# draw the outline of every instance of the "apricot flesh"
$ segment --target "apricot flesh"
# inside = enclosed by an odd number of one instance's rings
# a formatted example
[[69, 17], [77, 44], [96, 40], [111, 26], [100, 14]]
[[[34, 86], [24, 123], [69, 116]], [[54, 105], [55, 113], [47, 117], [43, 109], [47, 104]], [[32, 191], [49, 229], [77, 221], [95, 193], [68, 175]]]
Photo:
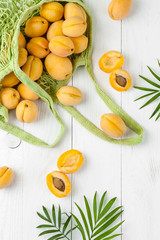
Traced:
[[60, 171], [61, 171], [67, 174], [70, 174], [78, 170], [82, 165], [84, 160], [83, 156], [81, 152], [77, 150], [71, 150], [64, 152], [59, 158], [57, 164], [58, 167]]
[[18, 86], [18, 88], [17, 89], [21, 97], [26, 100], [32, 100], [33, 101], [38, 99], [39, 97], [37, 94], [32, 91], [32, 90], [22, 83]]
[[49, 48], [52, 53], [58, 56], [62, 57], [66, 57], [71, 55], [72, 53], [73, 55], [74, 49], [74, 45], [72, 41], [69, 37], [63, 36], [57, 36], [53, 37], [49, 44]]
[[125, 18], [129, 13], [131, 9], [132, 5], [132, 0], [112, 0], [110, 4], [109, 3], [108, 12], [110, 17], [114, 20], [121, 20]]
[[64, 8], [64, 18], [66, 19], [72, 17], [81, 17], [85, 22], [87, 19], [87, 17], [85, 11], [79, 4], [73, 3], [67, 3]]
[[24, 48], [19, 48], [19, 54], [18, 61], [19, 67], [21, 67], [26, 63], [28, 54], [27, 50]]
[[72, 68], [72, 63], [69, 58], [65, 57], [61, 57], [56, 55], [52, 53], [51, 53], [46, 57], [45, 62], [45, 66], [47, 70], [51, 77], [52, 77], [57, 80], [64, 80], [68, 78], [72, 75], [72, 71], [73, 67]]
[[38, 109], [37, 105], [33, 102], [29, 100], [25, 100], [21, 101], [18, 105], [16, 109], [16, 115], [18, 120], [22, 122], [29, 123], [30, 123], [34, 121], [35, 121], [38, 115]]
[[81, 53], [87, 49], [88, 45], [88, 37], [87, 37], [84, 35], [77, 37], [72, 37], [71, 39], [74, 45], [74, 53], [78, 54]]
[[79, 17], [71, 17], [69, 18], [68, 18], [63, 22], [62, 27], [63, 34], [70, 37], [78, 37], [84, 34], [87, 28], [87, 24], [85, 20], [83, 18]]
[[118, 69], [114, 71], [110, 74], [110, 76], [109, 80], [112, 87], [116, 90], [122, 92], [122, 91], [126, 91], [131, 87], [132, 83], [131, 77], [130, 76], [128, 72], [122, 69]]
[[56, 94], [57, 97], [60, 102], [61, 103], [65, 105], [68, 105], [73, 106], [79, 104], [82, 100], [82, 95], [81, 91], [77, 88], [72, 86], [62, 86], [64, 87], [60, 88]]
[[48, 46], [49, 43], [48, 42], [45, 38], [41, 37], [34, 37], [36, 38], [32, 38], [27, 44], [27, 49], [30, 54], [36, 57], [41, 58], [45, 58], [49, 53], [50, 52]]
[[50, 41], [51, 41], [53, 37], [58, 36], [64, 36], [63, 32], [62, 31], [62, 25], [64, 21], [65, 20], [61, 20], [57, 21], [51, 24], [48, 30], [47, 35], [47, 40]]
[[1, 104], [7, 108], [7, 109], [12, 110], [10, 109], [15, 109], [17, 106], [20, 100], [20, 96], [18, 91], [16, 89], [12, 88], [5, 88], [1, 90], [0, 94], [0, 98]]
[[5, 166], [4, 167], [0, 167], [0, 189], [7, 188], [5, 187], [9, 186], [12, 181], [13, 177], [13, 173], [12, 169]]
[[107, 113], [109, 114], [104, 114], [101, 118], [101, 127], [104, 132], [111, 137], [115, 138], [119, 138], [125, 133], [127, 129], [125, 124], [121, 118], [117, 115], [112, 113]]
[[3, 88], [4, 87], [12, 87], [18, 84], [19, 83], [19, 79], [17, 77], [14, 73], [15, 72], [11, 72], [11, 73], [7, 75], [3, 78], [1, 82]]
[[38, 58], [33, 56], [29, 56], [26, 63], [22, 68], [23, 71], [34, 81], [38, 80], [41, 76], [42, 75], [43, 67], [42, 61]]
[[99, 66], [101, 70], [107, 73], [109, 73], [116, 69], [117, 69], [121, 68], [124, 62], [124, 59], [121, 53], [116, 51], [110, 51], [106, 53], [100, 58], [99, 62]]
[[56, 171], [54, 171], [48, 174], [46, 179], [47, 185], [49, 189], [55, 196], [60, 198], [65, 197], [70, 193], [71, 189], [71, 184], [69, 178], [62, 172]]
[[44, 18], [39, 16], [35, 16], [33, 17], [28, 20], [27, 21], [25, 27], [25, 34], [29, 37], [33, 38], [34, 37], [39, 37], [43, 35], [47, 32], [48, 26], [48, 21]]
[[18, 46], [21, 48], [25, 48], [26, 46], [26, 40], [23, 34], [22, 33], [22, 32], [19, 33], [18, 42]]
[[41, 7], [40, 11], [40, 15], [46, 19], [50, 22], [54, 22], [61, 19], [63, 16], [63, 11], [64, 13], [63, 6], [63, 5], [57, 2], [51, 2], [49, 3], [44, 3]]

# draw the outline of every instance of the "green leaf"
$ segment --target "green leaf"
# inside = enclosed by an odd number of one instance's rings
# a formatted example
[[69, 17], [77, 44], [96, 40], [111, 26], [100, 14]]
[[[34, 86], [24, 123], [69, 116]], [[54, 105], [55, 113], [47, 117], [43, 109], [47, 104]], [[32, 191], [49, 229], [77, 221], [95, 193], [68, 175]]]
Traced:
[[150, 119], [159, 111], [160, 107], [160, 103], [159, 102], [156, 108], [150, 117]]
[[37, 215], [42, 219], [50, 223], [51, 223], [48, 219], [38, 212], [37, 211]]
[[159, 81], [160, 81], [160, 77], [148, 66], [147, 66], [149, 70], [155, 78]]
[[154, 91], [152, 92], [158, 92], [159, 90], [148, 88], [136, 86], [133, 87], [139, 90], [146, 91], [152, 91], [150, 92]]
[[121, 236], [123, 234], [117, 234], [113, 235], [102, 240], [109, 240], [114, 238], [118, 236]]
[[93, 230], [93, 225], [92, 216], [89, 204], [87, 199], [84, 195], [84, 199], [87, 212], [88, 219], [90, 226], [92, 232]]
[[61, 208], [59, 204], [58, 217], [58, 227], [60, 230], [61, 226]]
[[76, 216], [72, 213], [72, 215], [74, 218], [77, 224], [77, 227], [80, 231], [82, 235], [83, 240], [86, 240], [86, 238], [84, 230], [82, 225]]
[[43, 210], [49, 222], [52, 223], [52, 221], [48, 212], [46, 208], [43, 206]]
[[65, 231], [67, 228], [70, 222], [72, 216], [70, 215], [66, 221], [63, 228], [63, 233], [65, 233]]
[[93, 203], [93, 209], [94, 221], [96, 224], [97, 218], [97, 191], [96, 191], [94, 196]]
[[116, 198], [111, 199], [106, 205], [102, 211], [99, 216], [99, 219], [98, 220], [104, 216], [109, 210], [112, 206], [116, 200], [118, 198], [114, 197]]
[[43, 224], [45, 225], [40, 225], [36, 227], [38, 228], [53, 228], [55, 226], [51, 225]]
[[158, 58], [157, 61], [160, 68], [160, 62]]
[[103, 206], [104, 200], [106, 196], [107, 191], [106, 190], [102, 196], [101, 200], [100, 201], [98, 214], [98, 218], [99, 220], [99, 216], [101, 212]]
[[56, 219], [55, 206], [53, 204], [52, 209], [52, 218], [55, 225], [56, 225]]
[[144, 98], [149, 96], [155, 94], [155, 92], [150, 92], [152, 93], [146, 94], [134, 100], [135, 101], [137, 101]]
[[58, 235], [55, 235], [48, 239], [49, 240], [55, 240], [59, 239], [59, 237], [63, 238], [65, 237], [61, 234], [56, 234]]
[[160, 88], [160, 85], [159, 85], [156, 83], [140, 75], [139, 75], [141, 78], [150, 84], [158, 88]]
[[157, 121], [160, 117], [160, 113], [159, 113], [155, 121]]
[[139, 108], [141, 109], [148, 105], [154, 101], [159, 97], [160, 97], [160, 93], [158, 93], [149, 100], [141, 107]]
[[38, 235], [40, 236], [52, 233], [59, 232], [57, 229], [53, 229], [55, 230], [50, 230], [44, 231]]

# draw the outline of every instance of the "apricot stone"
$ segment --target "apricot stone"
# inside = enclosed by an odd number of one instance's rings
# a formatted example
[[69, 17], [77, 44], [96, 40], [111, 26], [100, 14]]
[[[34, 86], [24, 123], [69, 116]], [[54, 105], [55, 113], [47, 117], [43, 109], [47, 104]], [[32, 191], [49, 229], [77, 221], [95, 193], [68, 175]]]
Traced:
[[111, 72], [109, 80], [112, 87], [116, 90], [120, 92], [126, 91], [131, 87], [132, 83], [131, 77], [130, 76], [128, 72], [122, 69], [117, 69], [112, 72]]
[[3, 78], [1, 82], [3, 88], [4, 87], [12, 87], [18, 84], [19, 83], [19, 79], [17, 77], [14, 73], [15, 72], [11, 72], [11, 73], [7, 75]]
[[44, 3], [41, 7], [40, 11], [40, 15], [46, 19], [50, 22], [54, 22], [61, 19], [63, 16], [64, 8], [63, 10], [63, 5], [57, 2], [52, 2], [48, 3]]
[[27, 50], [24, 48], [19, 48], [19, 54], [18, 61], [19, 67], [21, 67], [26, 63], [28, 54]]
[[12, 110], [10, 109], [15, 109], [17, 106], [20, 100], [20, 96], [18, 91], [16, 89], [12, 88], [5, 88], [1, 90], [0, 94], [0, 98], [1, 104], [7, 108], [7, 109]]
[[64, 87], [60, 88], [56, 94], [57, 97], [60, 102], [61, 103], [65, 105], [68, 105], [73, 106], [79, 104], [82, 100], [82, 95], [81, 91], [77, 88], [72, 86], [62, 86]]
[[2, 189], [8, 186], [9, 186], [12, 181], [13, 177], [13, 173], [12, 169], [5, 166], [4, 167], [0, 167], [0, 189]]
[[64, 36], [63, 32], [62, 31], [62, 25], [64, 21], [65, 20], [59, 20], [61, 21], [57, 21], [51, 24], [48, 30], [47, 35], [47, 40], [50, 41], [51, 41], [53, 37], [58, 36]]
[[45, 38], [41, 37], [37, 37], [33, 38], [28, 42], [27, 47], [28, 52], [32, 55], [39, 58], [45, 58], [49, 53], [50, 52], [48, 46], [48, 42]]
[[73, 67], [72, 68], [72, 63], [69, 58], [64, 58], [56, 55], [52, 53], [51, 53], [46, 57], [45, 62], [45, 66], [48, 72], [51, 76], [52, 77], [57, 80], [64, 80], [68, 78], [72, 75], [72, 71]]
[[27, 21], [25, 27], [25, 34], [29, 37], [33, 38], [34, 37], [39, 37], [43, 35], [47, 32], [48, 26], [48, 21], [46, 19], [39, 16], [34, 16], [36, 17], [33, 17], [28, 20]]
[[22, 32], [19, 33], [18, 42], [18, 46], [21, 48], [25, 48], [26, 46], [26, 40], [23, 34], [22, 33]]
[[85, 22], [87, 19], [87, 18], [86, 14], [84, 10], [79, 4], [73, 3], [67, 3], [64, 8], [64, 18], [66, 19], [72, 17], [81, 17]]
[[88, 37], [84, 36], [86, 35], [81, 35], [83, 36], [77, 37], [71, 38], [71, 39], [73, 43], [75, 48], [74, 49], [74, 53], [78, 54], [81, 53], [87, 49], [88, 43]]
[[16, 109], [16, 115], [18, 120], [22, 122], [29, 123], [30, 123], [34, 121], [35, 121], [38, 115], [38, 109], [37, 105], [33, 102], [29, 100], [25, 100], [21, 101], [18, 105]]
[[87, 28], [87, 24], [85, 20], [83, 18], [79, 17], [71, 17], [69, 18], [68, 18], [63, 22], [62, 27], [63, 34], [70, 37], [78, 37], [84, 34]]
[[32, 90], [22, 83], [18, 86], [18, 88], [17, 89], [21, 97], [26, 100], [32, 100], [33, 101], [38, 99], [39, 97], [37, 94], [32, 91]]
[[34, 81], [38, 80], [41, 76], [42, 75], [43, 67], [42, 61], [38, 58], [33, 56], [29, 56], [26, 63], [22, 68], [23, 71]]
[[132, 6], [132, 0], [112, 0], [110, 4], [109, 3], [108, 12], [110, 17], [114, 20], [121, 20], [125, 18], [129, 13]]
[[73, 55], [74, 49], [74, 45], [72, 41], [69, 37], [63, 36], [57, 36], [53, 38], [52, 39], [49, 44], [49, 48], [51, 52], [58, 56], [62, 57], [66, 57], [71, 55], [72, 53]]

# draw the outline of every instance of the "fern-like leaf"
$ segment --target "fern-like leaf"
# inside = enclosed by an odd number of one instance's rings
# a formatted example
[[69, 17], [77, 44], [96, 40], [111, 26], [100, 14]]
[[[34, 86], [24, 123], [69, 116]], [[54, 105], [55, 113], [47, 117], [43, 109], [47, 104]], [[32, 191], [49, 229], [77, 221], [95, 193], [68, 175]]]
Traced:
[[88, 219], [90, 226], [92, 232], [93, 230], [93, 224], [91, 210], [87, 199], [84, 195], [84, 199], [87, 213]]
[[93, 209], [94, 219], [94, 223], [96, 223], [97, 219], [97, 193], [96, 191], [94, 196], [93, 203]]

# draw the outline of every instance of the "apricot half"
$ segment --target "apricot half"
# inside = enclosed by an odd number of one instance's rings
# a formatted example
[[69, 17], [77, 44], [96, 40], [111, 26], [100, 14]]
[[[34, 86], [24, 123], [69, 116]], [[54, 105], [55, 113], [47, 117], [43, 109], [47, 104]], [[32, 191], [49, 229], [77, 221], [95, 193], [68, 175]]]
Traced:
[[132, 0], [112, 0], [110, 4], [109, 3], [108, 12], [110, 17], [114, 20], [121, 20], [125, 18], [129, 13], [132, 6]]
[[56, 196], [60, 198], [65, 197], [70, 193], [71, 189], [71, 184], [69, 178], [62, 172], [56, 171], [54, 171], [48, 174], [46, 179], [47, 185], [50, 191]]
[[4, 87], [12, 87], [18, 84], [19, 83], [19, 79], [17, 77], [14, 73], [15, 72], [11, 72], [11, 73], [7, 75], [3, 78], [1, 82], [3, 88]]
[[33, 102], [28, 100], [25, 100], [21, 101], [18, 105], [16, 109], [16, 115], [18, 120], [22, 122], [29, 123], [30, 123], [36, 120], [36, 119], [38, 115], [38, 109], [37, 105]]
[[84, 10], [79, 4], [73, 3], [67, 3], [64, 8], [64, 18], [66, 19], [72, 17], [80, 17], [85, 20], [86, 22], [87, 18], [86, 14]]
[[110, 51], [106, 53], [100, 58], [99, 62], [99, 66], [101, 70], [107, 73], [109, 73], [116, 69], [117, 69], [121, 68], [124, 62], [124, 59], [121, 53], [116, 51]]
[[78, 37], [84, 34], [86, 30], [87, 26], [87, 24], [85, 20], [83, 18], [79, 17], [72, 17], [68, 18], [63, 22], [62, 27], [63, 34], [70, 37]]
[[52, 2], [48, 3], [44, 3], [41, 7], [40, 11], [40, 15], [46, 19], [50, 22], [54, 22], [61, 19], [63, 16], [63, 5], [57, 2]]
[[76, 171], [80, 168], [83, 163], [84, 159], [82, 153], [80, 151], [76, 150], [71, 150], [64, 152], [59, 158], [57, 164], [57, 165], [60, 170], [61, 171], [65, 173], [70, 174]]
[[120, 69], [118, 69], [114, 71], [110, 74], [110, 76], [109, 80], [112, 87], [116, 90], [122, 92], [122, 91], [126, 91], [131, 87], [132, 83], [131, 77], [130, 76], [128, 72], [124, 70]]
[[48, 21], [46, 19], [39, 16], [34, 16], [36, 17], [33, 17], [28, 20], [27, 21], [25, 27], [25, 33], [27, 36], [32, 38], [33, 37], [39, 37], [43, 35], [47, 32], [48, 26]]
[[10, 109], [15, 109], [17, 106], [20, 100], [20, 97], [19, 93], [16, 89], [12, 88], [5, 88], [1, 90], [0, 95], [0, 100], [3, 106], [5, 106], [7, 109], [12, 110]]
[[26, 63], [28, 54], [27, 50], [24, 48], [19, 48], [19, 55], [18, 59], [19, 67], [21, 67]]
[[49, 47], [50, 51], [56, 55], [57, 55], [61, 57], [66, 57], [71, 55], [72, 53], [73, 55], [74, 49], [74, 45], [72, 41], [69, 37], [63, 36], [56, 36], [54, 37], [53, 37], [49, 44]]
[[30, 54], [36, 57], [41, 58], [45, 58], [49, 53], [50, 52], [48, 46], [49, 43], [48, 42], [45, 38], [41, 37], [34, 37], [36, 38], [32, 38], [27, 44], [27, 49]]
[[34, 81], [38, 80], [41, 76], [42, 75], [43, 67], [42, 61], [38, 58], [33, 56], [29, 56], [26, 63], [22, 68], [23, 71]]
[[21, 97], [26, 100], [33, 100], [31, 101], [36, 100], [40, 97], [37, 95], [37, 94], [32, 91], [32, 90], [22, 83], [18, 86], [18, 88], [17, 89]]
[[2, 189], [8, 186], [9, 186], [12, 181], [13, 177], [13, 173], [12, 169], [5, 166], [4, 167], [0, 167], [0, 189]]
[[22, 32], [19, 33], [18, 42], [18, 46], [21, 48], [25, 48], [26, 46], [26, 40], [23, 34], [22, 33]]
[[48, 30], [47, 35], [47, 40], [50, 41], [51, 41], [53, 37], [58, 36], [64, 36], [63, 32], [62, 31], [62, 25], [64, 21], [65, 20], [59, 20], [61, 21], [57, 21], [51, 24]]

